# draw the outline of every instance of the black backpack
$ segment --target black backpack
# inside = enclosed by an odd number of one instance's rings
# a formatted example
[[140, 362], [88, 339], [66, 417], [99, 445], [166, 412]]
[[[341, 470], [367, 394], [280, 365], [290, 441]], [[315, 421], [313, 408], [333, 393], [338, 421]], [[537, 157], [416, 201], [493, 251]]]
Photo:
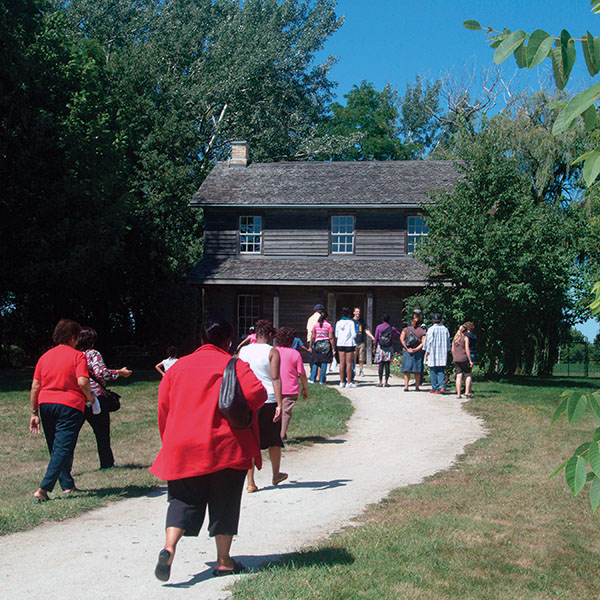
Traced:
[[392, 327], [391, 325], [384, 331], [383, 331], [379, 338], [379, 344], [382, 349], [389, 349], [392, 345]]

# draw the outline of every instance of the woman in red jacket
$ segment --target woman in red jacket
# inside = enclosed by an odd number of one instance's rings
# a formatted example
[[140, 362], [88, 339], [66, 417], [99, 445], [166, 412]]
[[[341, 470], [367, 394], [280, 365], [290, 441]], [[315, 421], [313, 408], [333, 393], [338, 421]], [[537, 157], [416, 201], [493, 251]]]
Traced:
[[[162, 447], [150, 470], [155, 476], [168, 482], [168, 507], [166, 521], [166, 539], [164, 547], [159, 554], [155, 575], [161, 581], [168, 581], [177, 544], [182, 536], [197, 536], [202, 525], [207, 504], [209, 509], [209, 535], [216, 538], [217, 559], [212, 575], [219, 576], [242, 572], [244, 567], [232, 559], [229, 553], [233, 537], [237, 532], [243, 486], [246, 473], [253, 461], [260, 469], [261, 461], [257, 423], [255, 416], [249, 429], [234, 429], [218, 410], [218, 398], [224, 370], [231, 357], [227, 351], [231, 347], [232, 327], [225, 321], [210, 322], [202, 332], [202, 345], [193, 353], [178, 360], [166, 373], [159, 386], [158, 421]], [[267, 400], [267, 392], [246, 363], [237, 360], [235, 372], [249, 408], [255, 411]]]

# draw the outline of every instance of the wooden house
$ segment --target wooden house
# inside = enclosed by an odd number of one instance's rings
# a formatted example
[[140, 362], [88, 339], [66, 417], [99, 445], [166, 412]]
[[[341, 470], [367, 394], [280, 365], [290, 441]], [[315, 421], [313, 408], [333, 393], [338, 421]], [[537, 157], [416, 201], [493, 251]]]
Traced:
[[240, 338], [258, 318], [268, 318], [277, 326], [292, 326], [304, 340], [306, 321], [318, 302], [327, 308], [332, 323], [339, 317], [343, 306], [359, 307], [372, 332], [384, 313], [389, 312], [395, 325], [403, 323], [403, 300], [423, 288], [427, 269], [411, 255], [427, 231], [423, 218], [423, 205], [431, 201], [429, 196], [432, 191], [451, 190], [457, 176], [452, 161], [317, 162], [249, 163], [246, 142], [233, 142], [231, 160], [217, 164], [192, 199], [191, 206], [204, 210], [204, 258], [190, 273], [189, 282], [202, 288], [202, 315], [226, 316]]

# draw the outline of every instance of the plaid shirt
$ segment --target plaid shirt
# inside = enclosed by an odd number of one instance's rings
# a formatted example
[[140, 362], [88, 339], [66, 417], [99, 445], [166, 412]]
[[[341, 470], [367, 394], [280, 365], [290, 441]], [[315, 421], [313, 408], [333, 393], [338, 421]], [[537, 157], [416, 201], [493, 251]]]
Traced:
[[427, 331], [425, 339], [424, 348], [426, 356], [426, 364], [431, 367], [440, 366], [446, 366], [451, 341], [449, 331], [445, 326], [436, 323]]

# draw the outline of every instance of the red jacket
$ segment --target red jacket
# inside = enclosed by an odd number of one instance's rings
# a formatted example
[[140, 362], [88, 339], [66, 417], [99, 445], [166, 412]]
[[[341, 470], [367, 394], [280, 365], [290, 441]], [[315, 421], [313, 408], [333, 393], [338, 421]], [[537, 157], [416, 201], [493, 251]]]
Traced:
[[[220, 348], [209, 344], [201, 347], [191, 354], [180, 358], [166, 373], [159, 386], [158, 403], [158, 424], [163, 446], [149, 471], [162, 480], [173, 480], [216, 472], [226, 468], [251, 469], [253, 457], [258, 468], [262, 467], [257, 420], [254, 415], [251, 427], [246, 429], [233, 429], [218, 411], [218, 398], [224, 370], [231, 356]], [[245, 362], [236, 361], [236, 374], [249, 408], [255, 411], [262, 406], [267, 398], [267, 392]]]

